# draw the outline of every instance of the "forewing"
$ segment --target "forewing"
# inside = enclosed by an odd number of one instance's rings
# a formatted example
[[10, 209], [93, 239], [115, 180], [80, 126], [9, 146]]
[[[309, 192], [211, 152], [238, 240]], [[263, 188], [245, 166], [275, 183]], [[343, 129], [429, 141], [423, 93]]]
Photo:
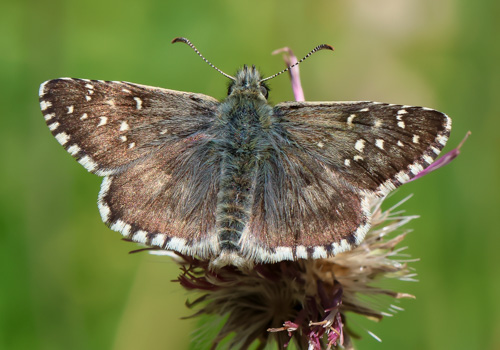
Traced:
[[451, 119], [443, 113], [427, 108], [371, 102], [290, 102], [280, 104], [275, 107], [275, 114], [282, 116], [284, 126], [293, 141], [297, 143], [303, 151], [310, 155], [360, 190], [384, 195], [400, 185], [408, 181], [433, 162], [447, 142], [451, 128]]
[[150, 154], [162, 145], [175, 142], [185, 137], [201, 132], [209, 127], [214, 119], [218, 101], [206, 95], [176, 91], [123, 82], [100, 81], [81, 79], [62, 78], [48, 81], [40, 85], [40, 103], [47, 125], [59, 143], [88, 170], [99, 175], [111, 174], [119, 171], [133, 162]]

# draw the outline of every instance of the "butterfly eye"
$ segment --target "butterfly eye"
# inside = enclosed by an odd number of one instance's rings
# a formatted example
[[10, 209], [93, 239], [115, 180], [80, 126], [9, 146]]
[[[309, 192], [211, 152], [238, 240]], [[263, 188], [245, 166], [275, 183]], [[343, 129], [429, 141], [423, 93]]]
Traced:
[[268, 97], [268, 89], [264, 86], [260, 86], [260, 91], [263, 96], [267, 99]]

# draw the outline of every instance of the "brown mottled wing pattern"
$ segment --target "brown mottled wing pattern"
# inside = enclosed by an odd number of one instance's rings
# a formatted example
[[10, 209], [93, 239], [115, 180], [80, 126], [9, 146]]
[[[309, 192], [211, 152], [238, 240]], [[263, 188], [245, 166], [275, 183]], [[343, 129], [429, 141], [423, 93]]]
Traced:
[[123, 82], [100, 81], [81, 79], [62, 78], [48, 81], [40, 86], [40, 104], [47, 124], [52, 133], [65, 148], [70, 153], [91, 172], [101, 175], [116, 172], [121, 167], [126, 166], [131, 162], [147, 156], [161, 145], [171, 143], [207, 129], [213, 120], [218, 101], [206, 95], [176, 91]]
[[278, 104], [273, 110], [279, 120], [282, 131], [276, 133], [274, 143], [280, 145], [270, 153], [268, 164], [263, 164], [255, 195], [255, 201], [250, 230], [256, 237], [247, 237], [254, 244], [261, 242], [275, 250], [282, 250], [281, 255], [290, 254], [294, 257], [319, 257], [344, 251], [361, 242], [370, 224], [370, 202], [372, 198], [381, 197], [408, 180], [432, 163], [446, 143], [451, 127], [451, 121], [445, 114], [427, 108], [368, 102], [289, 102]]
[[[131, 83], [62, 78], [45, 82], [40, 88], [40, 101], [42, 112], [51, 132], [69, 153], [91, 172], [105, 177], [99, 197], [99, 207], [103, 220], [112, 228], [131, 240], [181, 251], [189, 251], [188, 240], [195, 249], [198, 238], [213, 232], [215, 223], [214, 213], [218, 182], [218, 165], [207, 145], [211, 139], [207, 132], [214, 121], [219, 102], [213, 98], [205, 95], [145, 86]], [[212, 249], [209, 241], [201, 246], [201, 251]]]
[[283, 123], [292, 138], [308, 153], [331, 169], [340, 174], [360, 190], [388, 194], [382, 185], [390, 187], [388, 180], [396, 187], [412, 178], [420, 171], [432, 163], [446, 143], [451, 129], [451, 119], [443, 113], [428, 108], [369, 102], [329, 102], [321, 103], [294, 102], [278, 104], [275, 109], [278, 114], [283, 113]]

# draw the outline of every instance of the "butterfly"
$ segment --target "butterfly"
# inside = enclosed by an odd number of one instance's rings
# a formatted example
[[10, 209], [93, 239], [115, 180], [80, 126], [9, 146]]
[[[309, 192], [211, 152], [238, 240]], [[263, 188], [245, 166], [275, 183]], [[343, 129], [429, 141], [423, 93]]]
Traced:
[[[39, 90], [40, 105], [47, 125], [58, 142], [88, 171], [104, 178], [98, 198], [98, 205], [102, 219], [111, 229], [119, 232], [127, 239], [150, 246], [211, 260], [216, 265], [239, 265], [246, 261], [265, 263], [332, 256], [359, 246], [370, 227], [371, 217], [370, 204], [411, 179], [433, 162], [447, 142], [451, 128], [451, 119], [443, 113], [428, 108], [372, 102], [283, 102], [271, 107], [267, 101], [269, 90], [265, 82], [285, 71], [263, 79], [255, 66], [245, 66], [233, 77], [221, 71], [206, 60], [186, 38], [177, 38], [172, 42], [183, 42], [189, 45], [210, 65], [231, 80], [227, 97], [222, 101], [203, 94], [177, 91], [125, 82], [63, 78], [43, 82]], [[331, 47], [321, 44], [298, 63], [316, 51]]]

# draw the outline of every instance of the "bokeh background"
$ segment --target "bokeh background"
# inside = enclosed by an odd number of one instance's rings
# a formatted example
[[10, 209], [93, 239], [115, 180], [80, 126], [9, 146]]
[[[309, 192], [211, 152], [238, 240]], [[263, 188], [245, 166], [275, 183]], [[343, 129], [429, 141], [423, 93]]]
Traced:
[[[187, 36], [209, 60], [231, 75], [242, 64], [256, 64], [267, 76], [283, 68], [282, 58], [269, 55], [275, 49], [289, 45], [300, 57], [321, 42], [334, 45], [336, 52], [320, 52], [300, 66], [307, 100], [371, 100], [432, 107], [453, 117], [453, 131], [445, 152], [457, 145], [469, 129], [472, 133], [459, 158], [443, 169], [403, 187], [387, 201], [389, 205], [414, 192], [414, 197], [403, 206], [407, 213], [422, 216], [408, 225], [414, 231], [407, 237], [408, 253], [421, 260], [415, 263], [420, 282], [396, 282], [397, 290], [416, 295], [417, 300], [404, 300], [398, 305], [406, 310], [379, 323], [358, 320], [357, 330], [365, 337], [357, 345], [359, 349], [500, 349], [500, 237], [499, 233], [500, 69], [499, 26], [500, 2], [492, 0], [321, 0], [317, 1], [269, 0], [164, 1], [152, 0], [21, 1], [5, 0], [0, 6], [0, 90], [1, 112], [0, 141], [0, 349], [190, 349], [190, 339], [201, 333], [195, 320], [179, 320], [192, 313], [183, 305], [187, 295], [173, 282], [179, 272], [170, 259], [127, 253], [138, 246], [120, 240], [120, 235], [104, 227], [95, 204], [101, 179], [88, 173], [63, 150], [47, 129], [38, 106], [38, 86], [46, 80], [64, 76], [110, 80], [121, 80], [202, 93], [223, 99], [228, 81], [205, 64], [187, 46], [168, 44], [174, 36]], [[287, 75], [271, 80], [271, 103], [293, 99]], [[366, 327], [383, 339], [382, 344], [369, 337], [361, 328]]]

